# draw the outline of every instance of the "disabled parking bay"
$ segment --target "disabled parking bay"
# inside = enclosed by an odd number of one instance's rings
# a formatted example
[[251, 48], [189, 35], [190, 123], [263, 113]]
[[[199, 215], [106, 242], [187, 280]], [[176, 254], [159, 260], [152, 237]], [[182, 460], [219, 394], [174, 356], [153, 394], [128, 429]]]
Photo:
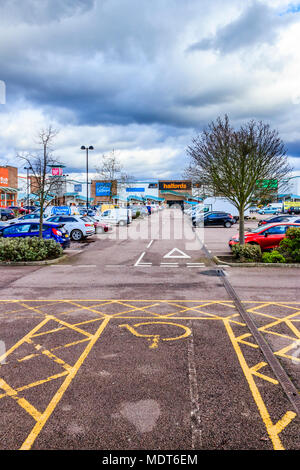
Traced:
[[[211, 449], [299, 449], [299, 420], [289, 402], [232, 302], [227, 300], [126, 300], [122, 299], [74, 300], [68, 301], [4, 301], [0, 302], [1, 322], [7, 351], [1, 355], [0, 382], [1, 449], [8, 449]], [[248, 311], [263, 313], [266, 303], [247, 303]]]

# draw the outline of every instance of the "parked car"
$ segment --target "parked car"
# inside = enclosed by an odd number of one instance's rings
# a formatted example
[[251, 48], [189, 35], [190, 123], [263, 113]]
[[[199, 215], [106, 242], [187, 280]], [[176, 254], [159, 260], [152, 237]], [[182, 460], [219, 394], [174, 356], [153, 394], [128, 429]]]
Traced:
[[[37, 222], [23, 222], [1, 228], [0, 226], [0, 237], [6, 238], [25, 237], [39, 237], [39, 228], [40, 224]], [[70, 240], [69, 235], [61, 224], [57, 224], [45, 222], [42, 227], [42, 235], [44, 239], [53, 239], [63, 247], [63, 249], [67, 248], [70, 244]]]
[[257, 206], [251, 206], [250, 208], [249, 206], [249, 211], [250, 213], [254, 213], [259, 211], [259, 207]]
[[27, 205], [23, 206], [23, 208], [29, 211], [30, 212], [31, 212], [35, 211], [39, 209], [37, 206], [30, 205]]
[[95, 229], [94, 224], [90, 221], [86, 221], [82, 220], [81, 216], [71, 215], [73, 216], [67, 216], [65, 215], [61, 216], [52, 216], [46, 219], [47, 222], [51, 222], [63, 224], [63, 225], [70, 235], [71, 240], [75, 241], [79, 241], [87, 237], [95, 234]]
[[287, 215], [279, 215], [271, 217], [264, 219], [263, 219], [258, 222], [258, 226], [275, 223], [284, 222], [288, 222], [291, 218], [291, 216]]
[[261, 209], [257, 212], [260, 214], [278, 214], [280, 213], [280, 209], [275, 207], [271, 208], [273, 207], [265, 207]]
[[[259, 245], [262, 250], [266, 250], [273, 249], [279, 246], [280, 241], [285, 238], [286, 230], [291, 227], [295, 227], [300, 228], [300, 223], [298, 224], [292, 222], [283, 223], [269, 224], [262, 227], [257, 228], [250, 232], [245, 232], [245, 243], [255, 245]], [[234, 245], [239, 243], [239, 236], [238, 234], [229, 239], [229, 246], [230, 248]]]
[[288, 214], [300, 214], [300, 207], [291, 207], [287, 210]]
[[209, 212], [207, 213], [202, 215], [197, 218], [197, 216], [193, 221], [193, 217], [192, 216], [193, 224], [194, 225], [198, 225], [202, 224], [205, 226], [223, 226], [227, 228], [230, 228], [236, 221], [234, 217], [230, 214], [223, 212]]
[[4, 221], [15, 218], [15, 214], [13, 210], [8, 208], [0, 208], [0, 218], [3, 222]]
[[11, 219], [9, 222], [10, 225], [20, 222], [32, 220], [36, 220], [39, 221], [40, 214], [36, 212], [32, 212], [28, 214], [26, 214], [26, 215]]
[[126, 225], [131, 223], [132, 221], [132, 213], [131, 209], [127, 208], [118, 208], [116, 209], [109, 209], [103, 212], [99, 215], [98, 214], [93, 217], [97, 220], [97, 221], [114, 225]]
[[86, 215], [90, 216], [94, 216], [96, 215], [96, 211], [94, 209], [88, 208], [90, 209], [84, 208], [79, 208], [79, 214], [82, 216]]
[[112, 226], [108, 224], [103, 223], [98, 221], [93, 217], [89, 216], [84, 216], [82, 217], [81, 217], [83, 221], [93, 223], [95, 228], [96, 233], [104, 233], [110, 231], [112, 231]]
[[20, 214], [26, 214], [30, 211], [29, 210], [24, 208], [25, 207], [15, 206], [8, 206], [8, 209], [10, 209]]

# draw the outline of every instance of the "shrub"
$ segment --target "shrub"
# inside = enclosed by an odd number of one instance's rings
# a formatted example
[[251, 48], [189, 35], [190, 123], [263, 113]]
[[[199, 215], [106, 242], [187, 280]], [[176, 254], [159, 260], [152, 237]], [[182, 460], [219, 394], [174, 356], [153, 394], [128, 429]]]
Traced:
[[262, 261], [265, 263], [285, 263], [286, 261], [285, 257], [280, 253], [276, 250], [271, 251], [273, 252], [268, 253], [264, 253], [262, 256]]
[[140, 211], [137, 211], [136, 213], [136, 217], [137, 219], [140, 215]]
[[300, 228], [291, 227], [287, 230], [285, 238], [281, 241], [279, 246], [278, 251], [288, 262], [300, 262]]
[[261, 249], [259, 245], [255, 245], [247, 244], [243, 245], [237, 244], [232, 247], [232, 249], [233, 257], [241, 262], [260, 262], [262, 258], [262, 256]]
[[24, 238], [4, 238], [0, 239], [0, 261], [14, 261], [12, 262], [20, 261], [38, 261], [57, 258], [62, 255], [63, 251], [61, 246], [53, 240], [49, 239], [40, 239], [37, 237], [28, 237]]

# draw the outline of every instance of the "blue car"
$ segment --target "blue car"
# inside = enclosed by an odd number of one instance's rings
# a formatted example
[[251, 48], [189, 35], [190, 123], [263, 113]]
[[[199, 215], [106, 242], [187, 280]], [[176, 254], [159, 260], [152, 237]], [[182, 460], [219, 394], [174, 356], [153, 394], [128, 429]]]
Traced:
[[[39, 237], [39, 222], [31, 222], [29, 221], [27, 222], [18, 223], [4, 227], [0, 227], [0, 237], [8, 238], [23, 237]], [[63, 225], [49, 222], [45, 222], [43, 225], [42, 234], [44, 239], [52, 239], [61, 245], [63, 249], [64, 249], [70, 246], [70, 240], [68, 232], [64, 229]]]
[[267, 208], [263, 208], [258, 211], [259, 214], [279, 214], [280, 212], [280, 210], [275, 208], [271, 208], [265, 207]]

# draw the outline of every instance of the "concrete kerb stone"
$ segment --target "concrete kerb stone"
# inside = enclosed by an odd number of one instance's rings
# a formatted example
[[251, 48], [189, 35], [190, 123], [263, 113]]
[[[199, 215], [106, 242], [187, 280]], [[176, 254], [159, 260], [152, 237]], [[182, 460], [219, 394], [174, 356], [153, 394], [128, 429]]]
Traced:
[[213, 258], [214, 262], [218, 265], [224, 265], [232, 267], [259, 267], [270, 268], [274, 267], [279, 268], [300, 268], [300, 263], [296, 264], [280, 263], [260, 263], [256, 262], [248, 263], [230, 263], [226, 261], [220, 260], [217, 256], [213, 256]]
[[66, 254], [58, 258], [47, 260], [38, 261], [16, 262], [0, 262], [0, 265], [3, 266], [10, 266], [8, 265], [15, 266], [35, 266], [56, 264], [68, 258], [70, 256]]

